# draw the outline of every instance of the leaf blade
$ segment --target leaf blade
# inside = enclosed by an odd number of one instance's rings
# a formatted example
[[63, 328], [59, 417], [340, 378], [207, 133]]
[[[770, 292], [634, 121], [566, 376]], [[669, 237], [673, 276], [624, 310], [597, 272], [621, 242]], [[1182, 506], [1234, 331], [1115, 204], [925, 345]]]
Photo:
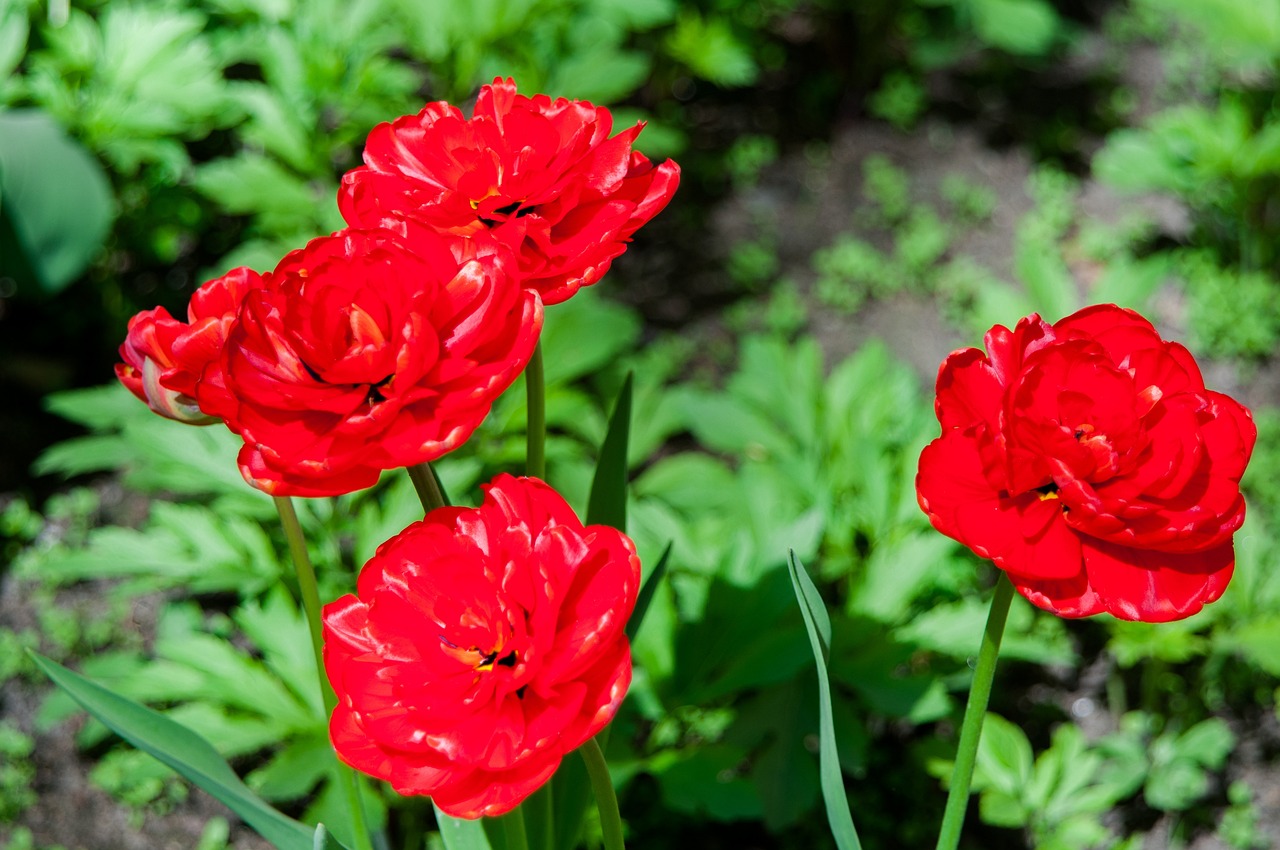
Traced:
[[587, 524], [604, 524], [625, 532], [626, 523], [627, 450], [631, 419], [633, 374], [629, 372], [616, 399], [599, 455], [589, 497], [586, 519]]
[[[204, 739], [163, 715], [109, 690], [33, 651], [31, 657], [46, 675], [92, 715], [135, 747], [155, 757], [228, 806], [250, 826], [280, 850], [312, 850], [316, 845], [316, 832], [269, 806], [249, 790], [220, 755]], [[342, 847], [329, 837], [327, 847]]]
[[839, 850], [862, 850], [852, 819], [835, 741], [833, 710], [831, 700], [831, 688], [827, 670], [831, 641], [831, 624], [825, 606], [817, 589], [793, 552], [789, 552], [788, 570], [814, 654], [819, 686], [820, 747], [819, 752], [820, 785], [829, 824]]

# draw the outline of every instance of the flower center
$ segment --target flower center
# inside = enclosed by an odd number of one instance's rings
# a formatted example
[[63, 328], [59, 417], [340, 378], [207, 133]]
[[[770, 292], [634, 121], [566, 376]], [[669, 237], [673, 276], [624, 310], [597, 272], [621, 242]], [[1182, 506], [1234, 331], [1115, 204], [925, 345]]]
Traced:
[[[495, 218], [480, 216], [479, 220], [489, 228], [494, 228], [508, 220], [514, 215], [517, 219], [535, 212], [535, 206], [523, 206], [524, 201], [514, 201], [506, 205], [494, 209], [490, 215], [499, 216], [503, 218]], [[472, 207], [478, 210], [478, 202], [472, 200]]]

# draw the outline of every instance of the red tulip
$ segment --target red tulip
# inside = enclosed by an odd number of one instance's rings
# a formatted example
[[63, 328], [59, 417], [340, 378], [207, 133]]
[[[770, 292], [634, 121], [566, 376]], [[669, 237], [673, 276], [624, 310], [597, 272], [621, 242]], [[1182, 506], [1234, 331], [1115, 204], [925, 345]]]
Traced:
[[193, 294], [188, 307], [189, 324], [176, 320], [163, 307], [141, 312], [130, 320], [126, 339], [118, 349], [123, 362], [115, 366], [116, 376], [131, 392], [156, 412], [166, 417], [191, 424], [212, 424], [219, 418], [197, 405], [201, 384], [221, 385], [220, 358], [230, 328], [247, 293], [261, 284], [261, 278], [248, 268], [237, 268], [220, 277], [205, 283]]
[[517, 287], [506, 272], [507, 260], [497, 255], [476, 256], [472, 245], [403, 223], [399, 230], [347, 230], [316, 239], [290, 254], [249, 294], [229, 335], [223, 357], [224, 387], [202, 387], [200, 406], [222, 417], [246, 441], [239, 458], [242, 474], [255, 486], [273, 495], [334, 496], [373, 485], [382, 470], [430, 461], [459, 446], [485, 418], [495, 398], [513, 381], [529, 360], [541, 329], [542, 309], [536, 294]]
[[666, 205], [678, 186], [680, 169], [672, 160], [656, 166], [631, 147], [643, 124], [609, 138], [613, 120], [608, 110], [587, 102], [518, 95], [513, 81], [499, 79], [481, 88], [471, 120], [446, 102], [429, 103], [419, 113], [377, 126], [369, 136], [364, 153], [365, 164], [344, 176], [338, 199], [343, 216], [351, 226], [371, 227], [402, 217], [415, 218], [435, 228], [470, 238], [497, 241], [514, 251], [522, 284], [538, 291], [547, 305], [561, 302], [602, 277], [636, 231]]
[[360, 573], [356, 595], [344, 596], [324, 608], [325, 664], [339, 702], [330, 723], [331, 741], [343, 762], [390, 783], [402, 795], [428, 795], [447, 814], [466, 818], [499, 815], [517, 806], [554, 774], [563, 757], [595, 735], [612, 719], [631, 681], [630, 651], [624, 628], [636, 602], [641, 568], [631, 540], [607, 526], [583, 526], [563, 499], [540, 480], [501, 475], [488, 486], [480, 508], [439, 508], [382, 545]]
[[918, 501], [936, 528], [1002, 568], [1019, 591], [1036, 605], [1069, 618], [1106, 612], [1128, 620], [1165, 621], [1187, 617], [1222, 594], [1234, 569], [1233, 534], [1243, 523], [1245, 508], [1239, 485], [1257, 435], [1249, 410], [1225, 395], [1207, 390], [1192, 355], [1179, 344], [1162, 340], [1147, 319], [1111, 304], [1086, 308], [1050, 326], [1035, 314], [1020, 321], [1013, 331], [997, 325], [986, 336], [986, 352], [970, 348], [951, 354], [938, 375], [936, 410], [944, 432], [922, 452], [917, 480]]

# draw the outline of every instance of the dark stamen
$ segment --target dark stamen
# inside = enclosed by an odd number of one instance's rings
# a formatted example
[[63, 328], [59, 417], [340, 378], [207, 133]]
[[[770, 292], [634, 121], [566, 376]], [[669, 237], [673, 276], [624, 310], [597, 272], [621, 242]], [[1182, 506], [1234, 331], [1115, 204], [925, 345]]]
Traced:
[[370, 385], [368, 390], [367, 401], [370, 405], [381, 402], [386, 400], [386, 397], [380, 392], [380, 388], [386, 386], [391, 380], [393, 376], [389, 375], [383, 379]]

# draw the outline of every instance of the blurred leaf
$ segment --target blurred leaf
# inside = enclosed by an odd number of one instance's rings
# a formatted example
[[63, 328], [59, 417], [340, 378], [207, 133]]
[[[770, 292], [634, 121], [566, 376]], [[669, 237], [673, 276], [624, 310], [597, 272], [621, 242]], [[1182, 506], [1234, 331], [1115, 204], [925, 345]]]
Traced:
[[[108, 179], [98, 163], [64, 133], [48, 115], [36, 110], [0, 111], [0, 247], [9, 236], [17, 244], [0, 252], [0, 276], [12, 276], [22, 284], [33, 285], [49, 293], [57, 292], [77, 278], [101, 250], [112, 221], [114, 201]], [[20, 258], [10, 254], [11, 249], [22, 252]], [[35, 280], [25, 280], [26, 273], [35, 274]]]
[[640, 333], [639, 321], [634, 312], [623, 307], [606, 301], [589, 290], [582, 290], [573, 298], [547, 311], [541, 342], [546, 352], [546, 381], [549, 386], [569, 382], [599, 370], [633, 346]]
[[1062, 24], [1054, 8], [1043, 0], [969, 0], [976, 32], [981, 39], [991, 45], [1015, 54], [1033, 56], [1045, 55], [1052, 45]]
[[741, 774], [740, 767], [745, 757], [741, 750], [721, 744], [701, 748], [692, 753], [656, 767], [654, 772], [661, 786], [664, 805], [673, 811], [709, 817], [721, 821], [728, 821], [759, 818], [763, 811], [756, 787]]
[[745, 86], [755, 81], [759, 71], [750, 52], [738, 39], [727, 21], [720, 17], [705, 18], [695, 10], [687, 8], [681, 12], [675, 28], [667, 37], [666, 49], [673, 58], [689, 67], [698, 76], [722, 87]]

